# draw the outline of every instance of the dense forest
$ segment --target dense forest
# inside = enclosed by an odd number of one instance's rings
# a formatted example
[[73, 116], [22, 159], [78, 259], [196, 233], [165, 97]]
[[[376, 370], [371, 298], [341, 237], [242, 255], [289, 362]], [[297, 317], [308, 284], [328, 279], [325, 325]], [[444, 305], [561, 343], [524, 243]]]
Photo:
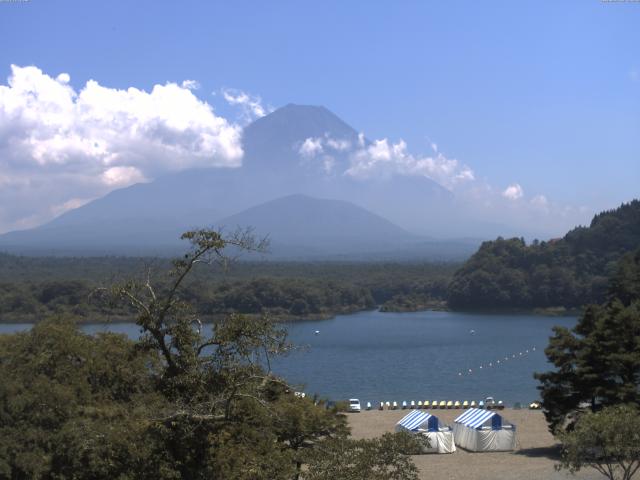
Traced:
[[[271, 359], [295, 348], [287, 340], [286, 330], [266, 317], [228, 315], [206, 333], [197, 326], [197, 307], [182, 289], [201, 261], [223, 259], [225, 247], [231, 243], [216, 232], [201, 230], [187, 233], [191, 246], [185, 255], [172, 262], [172, 275], [159, 284], [148, 277], [128, 279], [109, 290], [112, 303], [129, 305], [142, 336], [136, 341], [112, 333], [84, 334], [70, 318], [46, 319], [27, 332], [0, 336], [0, 479], [154, 480], [207, 479], [267, 480], [317, 480], [329, 478], [417, 480], [417, 469], [408, 455], [418, 453], [423, 446], [414, 435], [388, 433], [375, 439], [357, 440], [351, 438], [346, 418], [339, 407], [315, 398], [296, 396], [294, 388], [271, 371]], [[251, 249], [251, 241], [240, 245]]]
[[[479, 250], [462, 266], [456, 263], [362, 262], [312, 262], [237, 261], [216, 269], [198, 266], [184, 286], [183, 296], [198, 306], [199, 314], [206, 319], [214, 319], [231, 313], [254, 314], [268, 313], [277, 319], [319, 318], [380, 307], [382, 311], [412, 311], [431, 308], [474, 309], [577, 309], [589, 303], [599, 303], [604, 300], [608, 281], [622, 256], [640, 245], [640, 201], [635, 200], [616, 209], [596, 215], [589, 226], [575, 228], [560, 239], [527, 243], [522, 238], [502, 239], [483, 243]], [[170, 260], [162, 258], [99, 257], [24, 257], [0, 254], [0, 322], [37, 322], [51, 315], [74, 315], [84, 322], [130, 320], [132, 311], [104, 302], [101, 293], [111, 285], [140, 274], [157, 277], [170, 268]]]
[[603, 212], [595, 216], [589, 226], [575, 228], [560, 239], [545, 242], [535, 241], [529, 245], [522, 239], [502, 239], [483, 243], [479, 250], [455, 274], [448, 290], [448, 303], [451, 308], [464, 309], [525, 309], [559, 307], [570, 308], [579, 308], [589, 303], [601, 303], [605, 298], [607, 290], [607, 280], [614, 272], [620, 257], [640, 246], [640, 201], [635, 200], [613, 210]]
[[[231, 313], [255, 314], [268, 313], [279, 319], [316, 318], [370, 309], [380, 304], [385, 311], [412, 310], [441, 305], [445, 298], [448, 284], [458, 264], [404, 263], [357, 263], [322, 262], [312, 263], [282, 262], [250, 262], [238, 261], [225, 268], [196, 268], [183, 290], [184, 297], [198, 305], [199, 313], [208, 320]], [[36, 322], [49, 316], [70, 314], [87, 322], [108, 320], [130, 320], [132, 312], [121, 305], [115, 306], [103, 301], [103, 291], [110, 285], [144, 272], [159, 280], [171, 265], [167, 259], [112, 257], [80, 258], [48, 257], [22, 257], [0, 254], [0, 322]]]

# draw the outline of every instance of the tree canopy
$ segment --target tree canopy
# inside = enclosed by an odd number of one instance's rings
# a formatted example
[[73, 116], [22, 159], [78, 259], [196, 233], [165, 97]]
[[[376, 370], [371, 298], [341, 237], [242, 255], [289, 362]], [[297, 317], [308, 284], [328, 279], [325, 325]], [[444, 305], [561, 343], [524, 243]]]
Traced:
[[[415, 478], [415, 468], [407, 454], [412, 452], [405, 439], [394, 436], [368, 441], [352, 441], [343, 413], [311, 398], [299, 398], [288, 383], [271, 372], [270, 359], [289, 350], [286, 331], [269, 318], [231, 314], [213, 326], [211, 333], [205, 333], [197, 308], [184, 286], [196, 265], [225, 262], [225, 248], [262, 249], [262, 244], [242, 232], [225, 238], [217, 231], [199, 230], [182, 235], [192, 246], [183, 257], [176, 259], [167, 278], [158, 283], [149, 275], [118, 284], [102, 293], [113, 302], [124, 301], [134, 310], [142, 335], [139, 341], [108, 333], [93, 336], [82, 333], [72, 319], [50, 318], [34, 326], [30, 331], [0, 337], [0, 479], [14, 480], [33, 479], [119, 480], [241, 479], [345, 478], [357, 471], [360, 478], [409, 480]], [[339, 444], [349, 458], [347, 463], [318, 462], [318, 453]], [[383, 448], [391, 453], [369, 465], [373, 453]]]
[[[444, 303], [448, 282], [457, 266], [453, 264], [405, 263], [319, 262], [315, 263], [238, 261], [226, 269], [212, 269], [200, 264], [196, 265], [182, 286], [183, 296], [188, 298], [203, 320], [209, 322], [233, 313], [261, 316], [265, 313], [276, 320], [289, 320], [303, 318], [319, 318], [371, 309], [378, 305], [384, 305], [383, 310], [417, 310]], [[21, 257], [0, 254], [0, 323], [37, 322], [50, 315], [71, 315], [84, 322], [113, 321], [133, 321], [136, 311], [125, 304], [104, 305], [91, 294], [95, 289], [110, 283], [136, 278], [141, 282], [150, 271], [158, 288], [167, 287], [171, 279], [162, 275], [172, 267], [167, 259], [104, 257], [89, 258]]]
[[577, 422], [574, 430], [561, 435], [563, 447], [562, 459], [560, 466], [574, 473], [586, 467], [594, 468], [604, 476], [612, 480], [630, 480], [640, 468], [640, 411], [636, 406], [621, 405], [613, 407], [608, 407], [594, 414], [590, 413], [582, 416]]
[[559, 431], [572, 426], [585, 405], [594, 411], [606, 406], [622, 404], [640, 404], [640, 295], [640, 250], [622, 257], [617, 272], [612, 279], [607, 301], [601, 305], [590, 305], [572, 330], [556, 326], [545, 353], [556, 369], [536, 375], [539, 380], [545, 414], [552, 430]]
[[528, 246], [523, 238], [503, 239], [483, 243], [478, 251], [455, 273], [448, 290], [448, 302], [453, 308], [466, 309], [522, 309], [555, 307], [578, 308], [590, 303], [601, 303], [607, 298], [607, 278], [612, 274], [619, 259], [640, 245], [640, 201], [635, 200], [614, 210], [603, 212], [594, 217], [589, 227], [578, 227], [567, 233], [563, 238], [543, 242], [535, 241]]

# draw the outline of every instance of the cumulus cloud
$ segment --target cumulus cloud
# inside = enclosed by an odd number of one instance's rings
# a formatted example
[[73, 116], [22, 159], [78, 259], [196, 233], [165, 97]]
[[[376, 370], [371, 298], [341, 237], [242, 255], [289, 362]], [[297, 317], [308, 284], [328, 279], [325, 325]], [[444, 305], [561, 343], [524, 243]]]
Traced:
[[339, 152], [343, 152], [349, 150], [351, 147], [351, 141], [344, 139], [334, 139], [327, 136], [326, 141], [327, 146], [332, 149]]
[[[308, 138], [303, 142], [298, 151], [304, 159], [318, 158], [324, 162], [326, 172], [335, 167], [335, 155], [342, 154], [348, 156], [348, 166], [342, 174], [364, 180], [374, 178], [388, 178], [394, 175], [411, 175], [427, 177], [450, 189], [457, 185], [476, 179], [473, 172], [467, 165], [462, 165], [455, 159], [448, 158], [437, 150], [437, 146], [432, 143], [433, 155], [416, 156], [408, 152], [407, 145], [403, 140], [393, 143], [386, 138], [370, 142], [366, 141], [364, 134], [360, 133], [355, 143], [348, 139], [337, 139], [329, 136]], [[327, 169], [327, 159], [331, 159], [331, 166]]]
[[515, 184], [510, 185], [502, 192], [502, 196], [510, 200], [517, 200], [523, 197], [524, 193], [523, 188], [517, 183], [513, 183]]
[[586, 219], [594, 212], [587, 208], [577, 208], [552, 202], [545, 195], [539, 194], [527, 197], [522, 186], [514, 182], [503, 189], [492, 186], [486, 179], [478, 178], [470, 167], [454, 158], [450, 158], [440, 151], [437, 144], [429, 140], [430, 154], [417, 155], [410, 152], [407, 144], [403, 140], [393, 143], [386, 138], [370, 141], [361, 132], [356, 139], [336, 139], [328, 135], [308, 138], [296, 147], [302, 163], [317, 165], [326, 174], [350, 176], [364, 182], [375, 179], [390, 179], [396, 176], [425, 176], [454, 192], [457, 207], [466, 212], [475, 221], [483, 221], [489, 224], [507, 224], [524, 232], [534, 231], [530, 225], [544, 225], [548, 231], [563, 232]]
[[104, 183], [110, 186], [119, 187], [130, 185], [134, 183], [141, 183], [147, 181], [147, 180], [139, 169], [129, 166], [119, 166], [110, 168], [102, 174], [102, 179]]
[[324, 151], [321, 138], [314, 138], [310, 137], [305, 140], [299, 149], [299, 153], [304, 157], [313, 157], [320, 154]]
[[405, 175], [419, 175], [427, 177], [450, 189], [462, 183], [473, 181], [475, 177], [474, 173], [468, 166], [461, 164], [455, 159], [448, 158], [434, 148], [434, 155], [414, 155], [408, 152], [407, 145], [403, 140], [393, 143], [385, 138], [380, 140], [376, 140], [367, 145], [362, 144], [351, 156], [351, 164], [345, 174], [362, 179], [378, 176], [388, 177], [396, 174]]
[[269, 113], [273, 110], [271, 107], [264, 107], [261, 98], [258, 96], [251, 95], [243, 91], [234, 89], [222, 89], [223, 98], [231, 105], [241, 107], [243, 122], [248, 123]]
[[187, 79], [188, 80], [184, 80], [181, 84], [182, 87], [191, 90], [196, 90], [200, 89], [200, 84], [199, 82], [195, 80], [191, 80]]
[[45, 220], [55, 214], [50, 205], [58, 212], [74, 198], [88, 199], [98, 197], [112, 189], [153, 178], [161, 173], [195, 167], [240, 167], [242, 157], [241, 128], [216, 115], [210, 105], [197, 98], [192, 91], [198, 83], [188, 79], [180, 85], [173, 83], [154, 86], [149, 92], [132, 87], [124, 90], [105, 87], [91, 79], [78, 91], [70, 85], [70, 74], [62, 73], [53, 77], [34, 66], [22, 67], [12, 65], [7, 85], [0, 85], [0, 183], [2, 187], [0, 201], [6, 205], [23, 199], [19, 208], [0, 211], [0, 231], [19, 226], [27, 227]]
[[[513, 231], [532, 232], [539, 226], [557, 235], [578, 224], [585, 221], [594, 212], [587, 208], [577, 208], [553, 202], [544, 195], [539, 194], [527, 197], [523, 188], [519, 183], [512, 183], [504, 189], [494, 187], [485, 178], [478, 178], [470, 167], [454, 158], [450, 158], [438, 149], [438, 145], [428, 139], [431, 150], [429, 154], [415, 154], [410, 152], [407, 143], [401, 139], [395, 143], [386, 138], [370, 141], [361, 132], [356, 138], [338, 140], [327, 135], [308, 138], [296, 147], [302, 164], [318, 166], [317, 170], [333, 175], [346, 175], [364, 182], [376, 179], [391, 179], [395, 176], [423, 176], [435, 181], [454, 193], [457, 212], [463, 212], [475, 222], [485, 222], [489, 225], [500, 225], [513, 227]], [[416, 227], [407, 222], [406, 227], [411, 229]]]
[[302, 159], [302, 163], [311, 163], [316, 162], [320, 167], [322, 171], [328, 174], [341, 173], [340, 171], [336, 172], [338, 163], [335, 156], [347, 154], [352, 148], [352, 141], [344, 138], [334, 138], [327, 134], [323, 136], [306, 138], [298, 148], [298, 152]]

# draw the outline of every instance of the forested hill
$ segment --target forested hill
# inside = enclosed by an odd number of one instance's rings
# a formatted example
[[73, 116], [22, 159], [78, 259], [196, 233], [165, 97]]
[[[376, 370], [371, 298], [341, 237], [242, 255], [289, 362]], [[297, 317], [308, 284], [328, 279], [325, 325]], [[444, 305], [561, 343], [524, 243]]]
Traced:
[[455, 274], [448, 291], [448, 303], [454, 309], [521, 309], [558, 307], [575, 308], [590, 303], [601, 303], [606, 296], [608, 278], [614, 273], [617, 262], [624, 254], [640, 247], [640, 200], [634, 200], [613, 210], [602, 212], [594, 217], [589, 227], [577, 227], [560, 239], [543, 242], [535, 241], [528, 246], [522, 238], [502, 239], [483, 243], [479, 249]]

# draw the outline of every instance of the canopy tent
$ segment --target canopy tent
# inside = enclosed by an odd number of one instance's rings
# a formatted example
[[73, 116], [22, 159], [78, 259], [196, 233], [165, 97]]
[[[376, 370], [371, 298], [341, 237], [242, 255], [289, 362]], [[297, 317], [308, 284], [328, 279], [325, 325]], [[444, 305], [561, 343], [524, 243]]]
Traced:
[[510, 451], [515, 449], [516, 445], [516, 439], [515, 426], [504, 421], [501, 415], [494, 411], [474, 408], [466, 411], [454, 420], [453, 432], [456, 444], [465, 449], [476, 452], [485, 451]]
[[438, 417], [422, 411], [414, 410], [401, 419], [396, 425], [396, 432], [406, 431], [425, 436], [429, 441], [429, 447], [423, 446], [423, 453], [452, 453], [456, 450], [452, 430], [448, 427], [440, 427]]

